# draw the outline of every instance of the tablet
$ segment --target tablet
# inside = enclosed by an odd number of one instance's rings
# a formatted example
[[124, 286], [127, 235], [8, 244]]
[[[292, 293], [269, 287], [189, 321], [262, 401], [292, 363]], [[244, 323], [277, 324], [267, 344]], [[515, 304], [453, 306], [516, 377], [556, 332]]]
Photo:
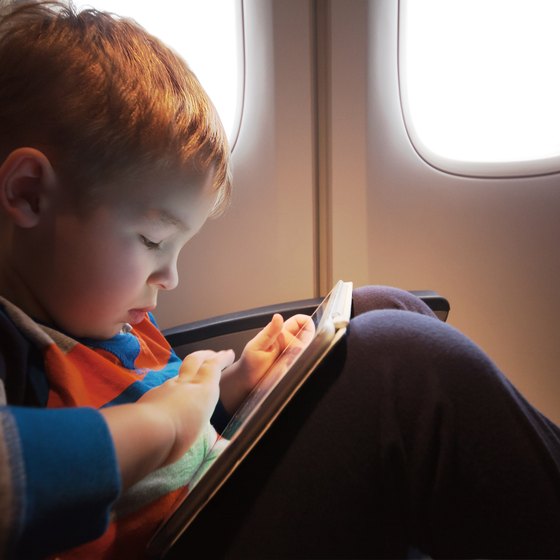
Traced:
[[168, 551], [244, 459], [305, 381], [344, 334], [351, 316], [352, 283], [339, 281], [281, 353], [231, 418], [217, 443], [221, 449], [209, 466], [206, 460], [203, 472], [197, 472], [165, 520], [161, 524], [148, 544], [147, 551], [149, 557], [160, 558]]

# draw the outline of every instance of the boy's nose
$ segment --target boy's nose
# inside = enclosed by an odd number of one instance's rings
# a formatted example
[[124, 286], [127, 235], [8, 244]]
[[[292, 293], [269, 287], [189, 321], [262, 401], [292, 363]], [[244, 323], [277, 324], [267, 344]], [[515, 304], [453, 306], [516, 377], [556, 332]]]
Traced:
[[177, 287], [178, 283], [178, 274], [176, 261], [162, 265], [162, 266], [152, 273], [148, 280], [148, 283], [160, 289], [167, 290], [171, 290]]

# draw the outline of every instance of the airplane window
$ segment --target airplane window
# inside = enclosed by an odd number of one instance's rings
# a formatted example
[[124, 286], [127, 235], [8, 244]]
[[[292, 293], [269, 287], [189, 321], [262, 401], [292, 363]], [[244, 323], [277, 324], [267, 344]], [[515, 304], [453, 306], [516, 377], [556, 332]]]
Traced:
[[232, 150], [240, 127], [243, 97], [243, 76], [244, 72], [242, 7], [241, 0], [168, 0], [158, 3], [134, 0], [88, 0], [76, 5], [82, 8], [90, 7], [133, 18], [148, 31], [162, 40], [186, 60], [197, 76], [215, 105], [226, 130]]
[[399, 75], [402, 109], [408, 133], [415, 148], [424, 159], [440, 169], [454, 173], [478, 176], [515, 176], [541, 174], [560, 171], [560, 74], [557, 69], [560, 46], [560, 2], [556, 0], [399, 0]]

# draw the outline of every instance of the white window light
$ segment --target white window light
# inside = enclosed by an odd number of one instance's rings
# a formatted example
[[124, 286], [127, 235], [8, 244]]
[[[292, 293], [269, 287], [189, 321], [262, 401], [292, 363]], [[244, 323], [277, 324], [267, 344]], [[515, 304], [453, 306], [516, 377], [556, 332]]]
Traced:
[[407, 129], [412, 142], [419, 154], [432, 165], [452, 173], [479, 176], [513, 176], [543, 174], [560, 171], [560, 73], [557, 68], [560, 55], [560, 0], [399, 0], [399, 73], [402, 107]]
[[83, 8], [91, 7], [133, 18], [149, 32], [157, 37], [183, 57], [195, 73], [216, 107], [228, 136], [232, 150], [236, 140], [240, 126], [243, 102], [244, 66], [242, 9], [241, 0], [165, 0], [165, 2], [155, 2], [144, 0], [85, 0], [77, 6]]

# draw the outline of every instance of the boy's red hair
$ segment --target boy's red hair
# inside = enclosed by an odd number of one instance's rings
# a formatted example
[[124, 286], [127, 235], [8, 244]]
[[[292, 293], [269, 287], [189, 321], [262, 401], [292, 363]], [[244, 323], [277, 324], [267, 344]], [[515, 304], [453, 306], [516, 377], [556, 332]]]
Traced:
[[17, 2], [3, 14], [0, 24], [0, 162], [16, 147], [31, 146], [43, 151], [64, 181], [79, 187], [78, 198], [83, 199], [82, 191], [92, 193], [94, 188], [123, 177], [151, 174], [174, 174], [178, 171], [201, 176], [214, 169], [218, 200], [215, 210], [220, 210], [228, 199], [231, 186], [228, 142], [217, 112], [195, 76], [183, 60], [132, 20], [89, 9], [78, 12], [70, 3], [50, 2]]

